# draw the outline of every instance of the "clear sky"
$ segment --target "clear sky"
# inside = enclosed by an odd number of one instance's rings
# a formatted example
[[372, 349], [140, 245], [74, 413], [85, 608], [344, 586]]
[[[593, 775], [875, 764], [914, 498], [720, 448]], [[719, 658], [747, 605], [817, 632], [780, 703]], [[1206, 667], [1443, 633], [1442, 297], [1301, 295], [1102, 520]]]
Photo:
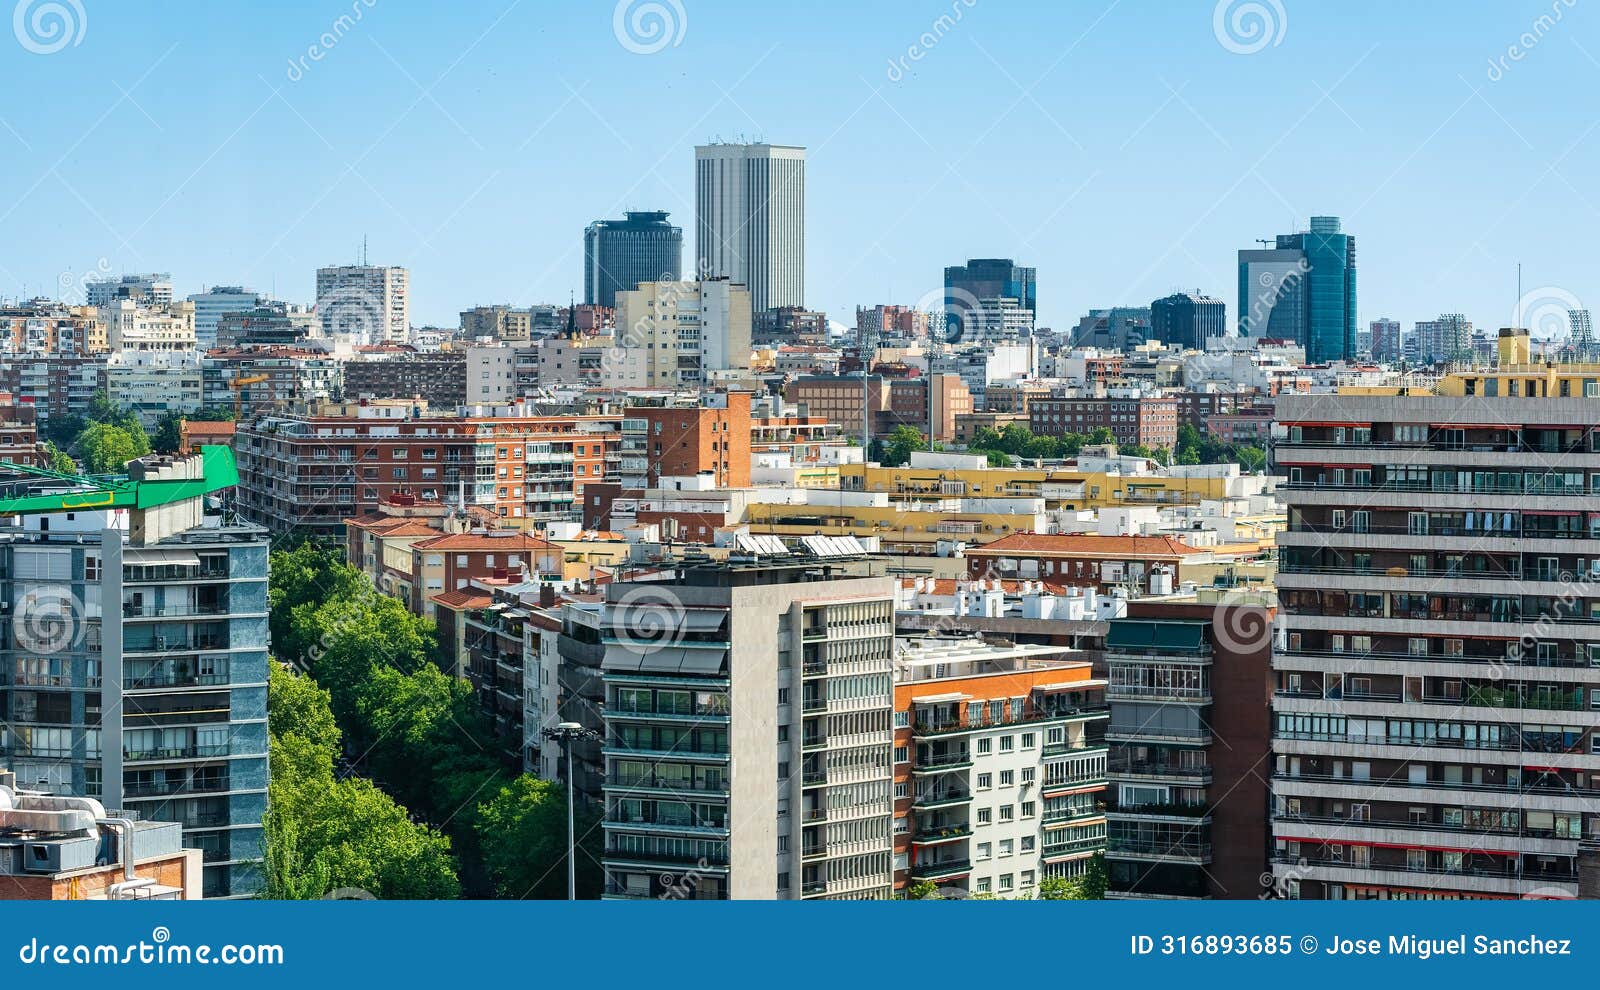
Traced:
[[354, 261], [364, 235], [373, 261], [412, 269], [414, 322], [454, 326], [458, 309], [486, 302], [562, 302], [582, 288], [581, 228], [627, 209], [670, 209], [693, 253], [692, 147], [713, 138], [755, 137], [808, 147], [807, 302], [849, 325], [856, 303], [912, 302], [938, 288], [944, 264], [1005, 255], [1039, 268], [1040, 324], [1066, 327], [1091, 306], [1138, 305], [1179, 288], [1198, 288], [1236, 307], [1236, 250], [1322, 214], [1339, 214], [1358, 239], [1360, 318], [1415, 320], [1459, 309], [1483, 328], [1512, 322], [1519, 260], [1525, 289], [1600, 306], [1600, 2], [1566, 0], [1225, 0], [1219, 29], [1214, 0], [809, 0], [632, 0], [672, 22], [663, 39], [615, 23], [613, 0], [314, 0], [245, 3], [54, 0], [75, 25], [65, 38], [30, 17], [50, 0], [0, 0], [14, 10], [13, 37], [0, 36], [0, 295], [51, 293], [92, 269], [172, 271], [180, 293], [236, 282], [309, 303], [316, 266]]

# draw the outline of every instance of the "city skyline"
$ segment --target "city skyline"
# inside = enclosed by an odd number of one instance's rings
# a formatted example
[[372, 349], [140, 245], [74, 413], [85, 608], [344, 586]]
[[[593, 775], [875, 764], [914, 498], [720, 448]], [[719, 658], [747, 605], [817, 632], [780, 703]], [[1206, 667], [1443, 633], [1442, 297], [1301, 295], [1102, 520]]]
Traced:
[[[968, 257], [1010, 257], [1037, 269], [1046, 294], [1037, 323], [1063, 330], [1090, 308], [1143, 304], [1181, 289], [1229, 298], [1237, 250], [1320, 214], [1336, 215], [1363, 240], [1360, 326], [1386, 315], [1410, 324], [1455, 311], [1486, 328], [1509, 325], [1518, 309], [1517, 262], [1525, 295], [1546, 288], [1584, 304], [1600, 291], [1583, 231], [1595, 211], [1584, 168], [1600, 138], [1570, 123], [1585, 110], [1593, 60], [1579, 34], [1587, 9], [1568, 8], [1513, 59], [1504, 54], [1548, 7], [1463, 11], [1443, 24], [1420, 12], [1383, 10], [1385, 32], [1369, 31], [1374, 3], [1329, 10], [1293, 3], [1264, 44], [1215, 31], [1209, 4], [1181, 17], [1134, 0], [1069, 10], [1027, 9], [1028, 33], [979, 4], [851, 13], [858, 32], [830, 42], [804, 88], [787, 85], [814, 56], [816, 27], [797, 14], [757, 15], [714, 0], [691, 2], [662, 44], [615, 31], [610, 10], [537, 12], [518, 4], [472, 12], [444, 30], [411, 10], [356, 2], [359, 19], [303, 2], [228, 22], [196, 5], [157, 26], [112, 6], [92, 6], [78, 42], [44, 55], [17, 44], [0, 63], [0, 80], [35, 97], [0, 114], [0, 144], [11, 146], [0, 172], [19, 195], [4, 213], [28, 250], [0, 251], [0, 293], [53, 295], [93, 271], [172, 271], [179, 295], [236, 283], [276, 297], [310, 302], [316, 267], [352, 261], [365, 234], [375, 262], [413, 270], [415, 323], [443, 325], [473, 303], [561, 301], [582, 291], [581, 228], [631, 208], [693, 215], [693, 146], [744, 135], [808, 148], [806, 303], [845, 323], [856, 305], [915, 301], [939, 288], [942, 268]], [[1094, 84], [1117, 51], [1132, 45], [1158, 64], [1089, 102], [1064, 95]], [[79, 71], [114, 42], [124, 53], [116, 88]], [[1030, 138], [993, 157], [978, 150], [1025, 125]], [[521, 45], [532, 37], [545, 55], [537, 84]], [[938, 155], [954, 118], [963, 151]], [[94, 148], [132, 148], [111, 170]], [[189, 89], [197, 76], [212, 84], [197, 109]], [[1180, 143], [1188, 149], [1181, 171], [1161, 152]], [[1412, 251], [1423, 235], [1442, 250]], [[1404, 83], [1410, 100], [1388, 99]]]

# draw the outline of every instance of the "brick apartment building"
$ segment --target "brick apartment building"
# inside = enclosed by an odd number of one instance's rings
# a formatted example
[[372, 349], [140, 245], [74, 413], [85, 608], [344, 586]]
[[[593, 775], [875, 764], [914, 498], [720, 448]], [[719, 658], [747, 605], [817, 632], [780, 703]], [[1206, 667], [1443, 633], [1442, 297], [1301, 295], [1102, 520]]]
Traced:
[[1172, 396], [1055, 398], [1035, 398], [1029, 406], [1030, 428], [1035, 434], [1057, 436], [1068, 433], [1087, 434], [1102, 427], [1110, 430], [1118, 444], [1126, 446], [1141, 445], [1151, 448], [1172, 448], [1177, 442], [1178, 402]]
[[629, 407], [624, 413], [618, 459], [621, 483], [625, 489], [655, 488], [663, 476], [674, 477], [712, 475], [718, 487], [747, 487], [750, 483], [751, 426], [751, 394], [744, 391], [708, 394], [698, 406]]
[[266, 418], [240, 425], [235, 444], [239, 467], [238, 508], [247, 517], [276, 531], [301, 530], [324, 535], [341, 535], [346, 517], [376, 511], [380, 501], [396, 494], [412, 494], [426, 501], [459, 501], [489, 509], [509, 526], [531, 528], [545, 521], [578, 517], [575, 503], [587, 483], [606, 478], [607, 451], [618, 442], [618, 416], [535, 416], [523, 405], [475, 408], [466, 416], [438, 414], [409, 401], [327, 404], [308, 414]]
[[344, 396], [351, 399], [368, 398], [399, 398], [422, 397], [431, 407], [449, 410], [467, 402], [467, 356], [465, 350], [389, 355], [347, 362], [344, 371]]

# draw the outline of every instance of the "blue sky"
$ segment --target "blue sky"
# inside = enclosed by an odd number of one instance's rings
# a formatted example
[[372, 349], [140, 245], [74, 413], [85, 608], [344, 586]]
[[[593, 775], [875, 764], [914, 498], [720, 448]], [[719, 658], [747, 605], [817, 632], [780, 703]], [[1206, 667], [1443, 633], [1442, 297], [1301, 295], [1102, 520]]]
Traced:
[[[1419, 319], [1459, 309], [1481, 326], [1509, 325], [1517, 302], [1515, 264], [1524, 264], [1524, 287], [1599, 307], [1600, 9], [1578, 0], [1256, 0], [1273, 25], [1265, 48], [1214, 24], [1213, 0], [917, 0], [787, 3], [657, 0], [676, 27], [661, 51], [613, 27], [614, 2], [302, 0], [254, 4], [81, 0], [76, 43], [43, 55], [0, 33], [0, 295], [47, 292], [91, 269], [172, 271], [181, 292], [236, 282], [308, 302], [316, 266], [353, 260], [365, 234], [373, 261], [411, 267], [414, 322], [454, 324], [457, 310], [478, 303], [560, 301], [581, 290], [581, 227], [627, 209], [671, 209], [692, 251], [692, 147], [714, 137], [752, 136], [808, 146], [808, 301], [847, 323], [856, 303], [911, 302], [938, 288], [943, 266], [971, 256], [1009, 256], [1039, 268], [1040, 323], [1066, 327], [1090, 307], [1141, 303], [1179, 288], [1200, 288], [1236, 306], [1235, 250], [1328, 212], [1358, 236], [1361, 318]], [[352, 9], [362, 14], [318, 60], [303, 56]], [[33, 49], [53, 47], [24, 17], [22, 34]], [[936, 42], [915, 59], [907, 49], [931, 32]]]

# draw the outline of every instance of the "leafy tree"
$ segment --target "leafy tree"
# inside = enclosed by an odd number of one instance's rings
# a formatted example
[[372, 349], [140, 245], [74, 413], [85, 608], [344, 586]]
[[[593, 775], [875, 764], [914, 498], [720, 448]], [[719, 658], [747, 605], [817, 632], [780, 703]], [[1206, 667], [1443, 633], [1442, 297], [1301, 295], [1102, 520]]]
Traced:
[[920, 432], [909, 426], [902, 425], [897, 427], [891, 432], [885, 445], [882, 464], [889, 467], [902, 466], [910, 462], [912, 452], [926, 448], [926, 440]]
[[909, 886], [906, 891], [907, 900], [918, 900], [939, 899], [937, 886], [932, 881], [922, 881]]
[[461, 893], [448, 837], [412, 821], [407, 811], [368, 781], [358, 778], [337, 779], [333, 767], [340, 733], [334, 727], [328, 692], [274, 662], [268, 689], [269, 755], [273, 785], [264, 827], [266, 847], [263, 863], [267, 896], [295, 899], [320, 896], [336, 887], [362, 888], [381, 898], [455, 898]]
[[[344, 554], [334, 546], [306, 541], [291, 550], [273, 552], [271, 557], [270, 580], [268, 595], [270, 639], [280, 656], [293, 663], [304, 664], [316, 639], [311, 631], [296, 626], [296, 611], [309, 604], [311, 612], [330, 600], [351, 600], [370, 593], [370, 585], [362, 572], [344, 562]], [[302, 618], [308, 613], [302, 609]]]
[[77, 448], [82, 457], [85, 470], [91, 474], [102, 474], [120, 471], [128, 461], [151, 453], [148, 438], [137, 422], [124, 426], [101, 422], [96, 422], [85, 429], [78, 437]]
[[[566, 896], [567, 862], [566, 790], [559, 785], [524, 774], [511, 781], [477, 809], [477, 834], [485, 863], [500, 897], [522, 899], [558, 899]], [[581, 898], [598, 896], [602, 882], [597, 815], [581, 807], [576, 810], [574, 826], [580, 845], [577, 855], [577, 894]]]
[[48, 470], [68, 474], [75, 474], [79, 469], [74, 459], [50, 440], [45, 440], [42, 445], [45, 458], [44, 467]]
[[165, 454], [177, 453], [181, 445], [181, 429], [185, 415], [169, 409], [160, 416], [150, 440], [153, 449], [157, 452]]
[[1049, 877], [1040, 882], [1037, 897], [1042, 900], [1103, 900], [1107, 887], [1107, 873], [1103, 854], [1097, 854], [1089, 860], [1084, 875], [1073, 878]]

